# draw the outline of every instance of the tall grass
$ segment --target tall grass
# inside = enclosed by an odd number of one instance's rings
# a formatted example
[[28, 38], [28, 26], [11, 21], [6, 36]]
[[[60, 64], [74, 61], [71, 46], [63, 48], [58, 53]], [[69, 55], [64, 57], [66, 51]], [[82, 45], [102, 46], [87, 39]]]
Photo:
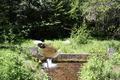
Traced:
[[39, 63], [34, 61], [32, 58], [31, 59], [29, 55], [28, 57], [26, 51], [21, 51], [18, 49], [19, 50], [15, 49], [14, 51], [10, 49], [0, 49], [0, 80], [48, 80], [47, 75], [44, 71], [43, 72]]
[[79, 80], [119, 80], [120, 78], [120, 70], [119, 72], [120, 68], [120, 53], [115, 53], [111, 58], [106, 55], [105, 53], [101, 54], [97, 53], [93, 53], [90, 57], [88, 61], [88, 63], [84, 64], [83, 69], [82, 67], [80, 72], [79, 70]]
[[[102, 52], [106, 53], [109, 47], [110, 49], [111, 47], [115, 49], [116, 52], [120, 51], [120, 41], [114, 40], [106, 40], [100, 41], [102, 40], [98, 40], [92, 39], [94, 40], [88, 40], [88, 43], [86, 44], [77, 44], [74, 42], [72, 42], [68, 44], [66, 44], [64, 40], [56, 40], [50, 41], [52, 40], [47, 40], [46, 43], [51, 43], [55, 48], [56, 46], [56, 48], [61, 50], [61, 52], [68, 53], [77, 53], [88, 52], [92, 53], [90, 52]], [[69, 41], [71, 40], [69, 39], [68, 39]]]

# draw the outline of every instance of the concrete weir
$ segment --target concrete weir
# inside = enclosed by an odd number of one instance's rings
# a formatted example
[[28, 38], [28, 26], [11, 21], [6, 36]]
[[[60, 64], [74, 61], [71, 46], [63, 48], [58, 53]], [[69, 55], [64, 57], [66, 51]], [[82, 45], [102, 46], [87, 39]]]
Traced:
[[50, 76], [50, 80], [78, 80], [78, 76], [77, 75], [80, 69], [83, 65], [83, 64], [87, 62], [88, 56], [88, 54], [61, 54], [59, 55], [55, 58], [53, 59], [53, 63], [57, 64], [57, 67], [48, 69], [44, 69], [45, 71], [46, 73], [47, 71], [49, 78]]

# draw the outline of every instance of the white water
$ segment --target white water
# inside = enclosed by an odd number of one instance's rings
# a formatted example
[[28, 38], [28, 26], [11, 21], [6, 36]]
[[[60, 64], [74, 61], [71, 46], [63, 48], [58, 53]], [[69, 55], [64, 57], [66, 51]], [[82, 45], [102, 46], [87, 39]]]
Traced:
[[43, 63], [43, 68], [53, 68], [57, 67], [57, 64], [52, 63], [52, 59], [47, 59], [47, 62], [45, 63]]

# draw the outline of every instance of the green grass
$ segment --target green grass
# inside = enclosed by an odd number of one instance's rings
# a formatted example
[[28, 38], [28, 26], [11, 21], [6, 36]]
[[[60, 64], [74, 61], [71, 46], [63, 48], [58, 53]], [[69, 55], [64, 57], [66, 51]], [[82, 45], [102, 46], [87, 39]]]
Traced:
[[34, 45], [33, 40], [25, 40], [22, 44], [21, 42], [21, 47], [28, 47], [35, 46], [35, 43]]
[[[86, 53], [97, 52], [101, 52], [106, 53], [108, 49], [108, 48], [112, 47], [116, 49], [116, 52], [120, 51], [120, 41], [116, 40], [101, 40], [91, 39], [93, 40], [88, 40], [88, 43], [86, 44], [77, 44], [74, 42], [69, 43], [71, 44], [67, 44], [63, 43], [66, 41], [62, 40], [45, 40], [45, 43], [50, 44], [54, 46], [56, 48], [61, 52], [66, 53]], [[21, 42], [21, 47], [34, 47], [32, 46], [36, 47], [35, 46], [37, 47], [37, 45], [33, 43], [33, 40], [25, 40], [22, 44]], [[8, 44], [0, 44], [3, 45], [10, 45]], [[68, 40], [70, 40], [69, 38]], [[14, 46], [13, 44], [12, 46]]]
[[[10, 48], [0, 48], [0, 80], [19, 80], [17, 79], [22, 80], [48, 80], [47, 74], [43, 71], [41, 69], [41, 64], [40, 64], [34, 60], [35, 59], [30, 56], [27, 55], [29, 54], [25, 51], [20, 51], [20, 49], [18, 48], [14, 50]], [[24, 47], [27, 46], [26, 43], [23, 43], [22, 47], [23, 45]], [[29, 41], [26, 42], [28, 42], [27, 44], [31, 45], [33, 44], [29, 43]], [[27, 50], [26, 48], [25, 50]]]
[[[8, 49], [4, 48], [0, 48], [0, 64], [3, 64], [1, 65], [0, 66], [0, 71], [2, 76], [1, 80], [6, 80], [8, 79], [5, 79], [10, 77], [13, 78], [10, 76], [14, 76], [15, 73], [16, 75], [16, 70], [20, 75], [17, 75], [15, 77], [17, 78], [21, 76], [21, 78], [25, 77], [26, 79], [27, 80], [27, 79], [29, 76], [29, 74], [33, 75], [33, 73], [34, 73], [34, 78], [39, 78], [35, 80], [39, 80], [41, 75], [42, 76], [43, 76], [42, 80], [48, 80], [47, 76], [45, 73], [43, 74], [40, 73], [44, 73], [39, 71], [41, 69], [35, 68], [34, 70], [35, 72], [32, 72], [30, 71], [33, 70], [34, 65], [33, 64], [39, 64], [35, 62], [34, 62], [31, 57], [30, 59], [28, 55], [27, 57], [27, 53], [23, 52], [21, 53], [23, 54], [19, 54], [20, 51], [18, 47], [17, 50], [14, 50], [7, 48]], [[46, 40], [45, 43], [53, 45], [53, 46], [59, 50], [64, 53], [86, 53], [97, 52], [106, 53], [108, 48], [112, 47], [116, 49], [116, 53], [120, 53], [120, 41], [114, 40], [98, 40], [92, 39], [94, 40], [88, 40], [88, 43], [86, 44], [77, 44], [74, 42], [69, 43], [71, 44], [65, 44], [65, 41], [63, 40]], [[36, 46], [37, 48], [37, 45], [33, 43], [33, 40], [24, 40], [26, 41], [22, 42], [20, 46], [22, 47], [31, 47]], [[114, 59], [116, 60], [113, 60], [115, 64], [119, 64], [120, 62], [120, 56], [118, 56]], [[19, 46], [18, 44], [0, 44], [6, 46], [12, 45], [10, 46]], [[19, 73], [19, 71], [18, 71], [19, 70], [14, 68], [13, 69], [14, 65], [18, 67], [22, 67], [20, 69], [22, 72]], [[16, 64], [17, 60], [21, 60], [19, 61], [22, 62], [22, 65], [20, 65]], [[13, 75], [9, 75], [11, 74], [11, 72], [9, 73], [8, 69], [15, 71], [12, 73]], [[23, 63], [25, 62], [27, 61], [30, 63], [28, 64]], [[32, 67], [30, 66], [32, 63], [33, 66]], [[26, 75], [23, 74], [26, 73]], [[26, 68], [24, 67], [27, 66]], [[3, 77], [6, 76], [5, 78]], [[9, 79], [12, 80], [14, 79]], [[7, 77], [6, 75], [7, 73]], [[12, 67], [9, 67], [10, 66]], [[31, 68], [28, 68], [29, 67]], [[2, 73], [3, 72], [5, 73]]]
[[97, 40], [93, 39], [95, 40], [88, 40], [88, 43], [86, 44], [74, 44], [76, 43], [65, 44], [63, 40], [56, 40], [50, 41], [52, 40], [47, 40], [46, 43], [50, 43], [55, 47], [58, 49], [60, 49], [62, 52], [67, 53], [82, 53], [86, 52], [84, 53], [93, 52], [107, 52], [107, 49], [111, 47], [115, 48], [117, 53], [117, 51], [120, 51], [120, 41], [114, 40], [106, 40], [100, 41], [102, 40]]

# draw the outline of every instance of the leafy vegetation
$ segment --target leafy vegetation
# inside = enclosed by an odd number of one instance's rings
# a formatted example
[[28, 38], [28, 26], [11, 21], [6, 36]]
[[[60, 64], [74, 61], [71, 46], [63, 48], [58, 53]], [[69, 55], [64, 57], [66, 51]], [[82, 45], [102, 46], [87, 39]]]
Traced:
[[[1, 1], [0, 4], [1, 14], [0, 14], [2, 18], [0, 20], [1, 32], [0, 36], [1, 35], [4, 33], [5, 33], [7, 37], [7, 34], [9, 29], [6, 27], [11, 27], [12, 30], [13, 28], [12, 33], [13, 33], [20, 37], [24, 37], [29, 36], [27, 37], [39, 39], [39, 37], [50, 38], [50, 36], [56, 37], [57, 36], [66, 36], [66, 34], [61, 34], [64, 32], [68, 32], [68, 31], [63, 29], [64, 27], [71, 28], [76, 22], [80, 22], [79, 18], [77, 18], [81, 15], [77, 15], [80, 13], [78, 9], [77, 11], [79, 0], [73, 1], [75, 0], [69, 0], [71, 1], [65, 0], [66, 1], [56, 0], [51, 0], [47, 1], [43, 0], [33, 0], [29, 1], [25, 0], [14, 0], [10, 1], [4, 0], [6, 1]], [[48, 34], [49, 34], [49, 36], [45, 35]], [[74, 5], [75, 3], [75, 7]], [[11, 26], [9, 25], [13, 25]], [[3, 26], [7, 26], [5, 27]], [[4, 38], [3, 36], [2, 38]], [[54, 35], [55, 34], [57, 35]]]
[[119, 39], [120, 33], [119, 34], [120, 30], [119, 20], [120, 16], [119, 15], [120, 5], [118, 0], [113, 1], [109, 0], [63, 0], [46, 0], [48, 1], [42, 0], [13, 0], [11, 1], [7, 0], [3, 0], [5, 1], [0, 1], [0, 42], [5, 42], [3, 41], [11, 42], [20, 41], [17, 39], [22, 38], [32, 38], [36, 39], [45, 38], [58, 38], [69, 37], [71, 33], [72, 28], [76, 27], [74, 26], [82, 27], [84, 27], [80, 25], [86, 25], [84, 29], [86, 28], [86, 29], [92, 31], [88, 34], [91, 35], [93, 37], [101, 38], [103, 37], [115, 39]]
[[84, 15], [85, 23], [89, 26], [88, 28], [92, 30], [92, 36], [101, 37], [101, 38], [104, 37], [104, 38], [106, 37], [111, 38], [109, 37], [114, 38], [120, 38], [120, 37], [118, 37], [120, 30], [119, 20], [120, 16], [117, 14], [119, 14], [120, 6], [119, 1], [115, 0], [116, 1], [106, 0], [86, 0], [82, 5], [81, 7], [80, 7], [82, 11], [82, 15]]
[[[120, 75], [112, 71], [114, 65], [119, 65], [120, 57], [119, 52], [120, 54], [120, 40], [119, 42], [120, 36], [120, 1], [118, 0], [5, 0], [1, 0], [0, 3], [0, 58], [0, 80], [46, 80], [48, 79], [46, 75], [47, 74], [40, 70], [43, 70], [37, 66], [40, 65], [32, 59], [30, 55], [28, 55], [26, 50], [21, 51], [21, 47], [26, 47], [35, 46], [31, 40], [26, 41], [26, 38], [34, 39], [38, 39], [39, 40], [43, 38], [45, 38], [46, 39], [45, 43], [50, 43], [55, 47], [61, 51], [65, 53], [80, 53], [84, 52], [89, 53], [99, 53], [102, 55], [101, 56], [93, 55], [85, 66], [80, 74], [82, 79], [85, 80], [102, 80], [117, 79]], [[108, 48], [114, 48], [115, 50], [116, 55], [110, 60], [105, 58], [103, 58], [104, 54], [108, 52]], [[56, 38], [60, 39], [60, 40], [53, 40]], [[67, 40], [62, 40], [62, 39], [67, 38]], [[53, 39], [52, 41], [47, 39]], [[18, 50], [15, 49], [16, 46]]]
[[[75, 43], [77, 44], [75, 45], [82, 44], [86, 44], [87, 43], [89, 38], [90, 38], [89, 31], [85, 28], [87, 27], [84, 26], [80, 27], [78, 29], [76, 28], [73, 29], [71, 33], [71, 39], [72, 43], [76, 44]], [[74, 41], [75, 41], [75, 42], [74, 43]]]
[[[120, 65], [116, 64], [120, 62], [120, 57], [118, 57], [120, 54], [118, 53], [116, 53], [116, 54], [111, 57], [113, 58], [109, 58], [109, 57], [104, 54], [106, 53], [102, 54], [98, 53], [100, 54], [93, 54], [90, 58], [88, 62], [88, 63], [85, 64], [81, 70], [81, 72], [79, 72], [79, 80], [82, 80], [80, 79], [85, 80], [119, 80], [120, 76], [120, 72], [118, 71], [115, 71], [115, 69], [116, 68], [116, 70], [119, 70]], [[114, 67], [117, 66], [118, 66], [118, 67]]]
[[14, 51], [10, 49], [0, 49], [0, 80], [48, 80], [47, 74], [40, 68], [40, 64], [37, 62], [36, 62], [29, 57], [31, 56], [27, 56], [26, 52], [25, 54], [25, 51], [16, 50]]
[[70, 43], [66, 43], [66, 40], [53, 40], [51, 41], [52, 40], [47, 40], [44, 42], [49, 43], [50, 43], [55, 47], [61, 51], [65, 53], [85, 53], [83, 52], [91, 53], [95, 52], [96, 53], [97, 52], [102, 53], [106, 53], [109, 47], [110, 49], [111, 47], [115, 49], [116, 52], [119, 52], [120, 50], [120, 41], [114, 40], [103, 40], [89, 39], [88, 40], [87, 44], [76, 44], [76, 41], [73, 42], [69, 40], [72, 40], [70, 39], [66, 39], [71, 42]]

